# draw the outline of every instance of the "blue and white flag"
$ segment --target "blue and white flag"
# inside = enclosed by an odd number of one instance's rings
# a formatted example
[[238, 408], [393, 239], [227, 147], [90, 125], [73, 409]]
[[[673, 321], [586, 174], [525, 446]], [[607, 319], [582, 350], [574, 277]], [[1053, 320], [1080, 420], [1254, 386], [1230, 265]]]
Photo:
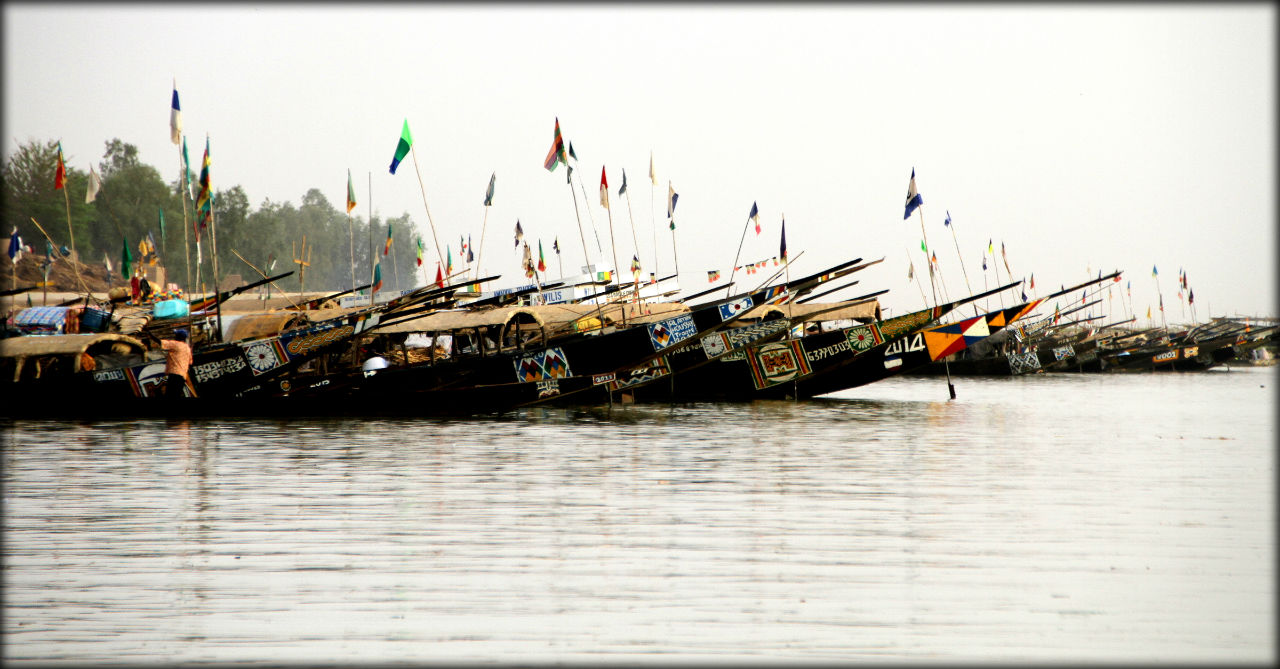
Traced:
[[949, 212], [949, 210], [947, 210], [945, 219], [944, 220], [944, 226], [950, 227], [951, 225], [951, 220]]
[[753, 220], [755, 223], [755, 230], [759, 235], [761, 232], [761, 227], [759, 223], [758, 208], [756, 202], [753, 202], [753, 205], [750, 211], [749, 216], [749, 220]]
[[921, 196], [917, 191], [915, 179], [914, 167], [910, 179], [908, 192], [906, 198], [904, 220], [908, 218], [915, 209], [922, 205], [923, 201]]
[[171, 132], [171, 140], [174, 145], [178, 145], [181, 141], [181, 135], [183, 126], [178, 94], [176, 90], [176, 81], [175, 79], [172, 95], [170, 124]]
[[22, 240], [18, 233], [18, 228], [14, 226], [11, 236], [8, 248], [8, 254], [12, 262], [15, 264], [20, 260], [22, 252]]

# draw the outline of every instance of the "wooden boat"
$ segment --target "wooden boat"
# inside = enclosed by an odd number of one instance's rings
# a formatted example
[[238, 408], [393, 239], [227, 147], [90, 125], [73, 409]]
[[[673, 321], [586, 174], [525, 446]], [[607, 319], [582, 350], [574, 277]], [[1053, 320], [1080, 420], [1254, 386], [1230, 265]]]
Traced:
[[[455, 345], [449, 357], [398, 367], [347, 373], [341, 382], [289, 394], [291, 404], [320, 403], [332, 410], [352, 414], [466, 414], [499, 412], [587, 388], [621, 369], [640, 366], [686, 342], [724, 328], [754, 306], [786, 298], [789, 291], [797, 291], [843, 275], [859, 258], [807, 277], [699, 306], [675, 315], [639, 322], [629, 327], [572, 332], [554, 338], [543, 335], [525, 341], [514, 350], [470, 342], [460, 348]], [[465, 322], [450, 330], [453, 336], [464, 337], [477, 323]]]

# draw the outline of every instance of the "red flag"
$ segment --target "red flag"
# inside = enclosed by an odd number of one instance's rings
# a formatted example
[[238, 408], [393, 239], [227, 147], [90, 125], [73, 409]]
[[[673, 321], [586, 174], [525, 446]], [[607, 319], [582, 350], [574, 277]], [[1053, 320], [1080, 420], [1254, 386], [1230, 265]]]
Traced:
[[605, 209], [609, 208], [608, 188], [605, 169], [602, 165], [602, 170], [600, 186], [600, 198], [601, 204]]
[[55, 178], [55, 189], [60, 189], [64, 188], [66, 180], [65, 166], [63, 154], [60, 143], [58, 141], [57, 156], [57, 162]]
[[436, 285], [440, 288], [444, 288], [444, 279], [439, 261], [437, 264], [437, 276], [435, 281]]

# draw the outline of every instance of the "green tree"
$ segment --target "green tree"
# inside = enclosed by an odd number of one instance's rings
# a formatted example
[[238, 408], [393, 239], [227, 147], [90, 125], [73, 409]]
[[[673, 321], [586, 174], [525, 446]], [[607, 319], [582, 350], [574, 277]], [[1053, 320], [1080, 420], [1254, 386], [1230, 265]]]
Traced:
[[31, 141], [19, 147], [5, 162], [0, 171], [0, 178], [3, 182], [1, 210], [6, 224], [4, 232], [6, 237], [16, 225], [21, 236], [35, 249], [44, 249], [44, 236], [31, 221], [33, 217], [47, 233], [57, 247], [70, 246], [72, 241], [68, 232], [68, 209], [70, 213], [70, 227], [78, 254], [83, 259], [93, 258], [95, 249], [91, 239], [91, 232], [94, 212], [91, 206], [84, 203], [87, 186], [87, 175], [71, 166], [72, 157], [65, 155], [66, 179], [64, 189], [55, 189], [58, 141], [42, 142]]

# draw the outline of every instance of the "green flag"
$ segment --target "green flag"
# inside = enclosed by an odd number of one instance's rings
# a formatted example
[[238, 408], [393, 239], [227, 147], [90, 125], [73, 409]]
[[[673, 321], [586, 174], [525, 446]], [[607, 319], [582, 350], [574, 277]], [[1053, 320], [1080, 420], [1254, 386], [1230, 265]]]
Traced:
[[129, 243], [126, 235], [124, 238], [121, 262], [122, 276], [126, 279], [131, 278], [131, 272], [132, 256]]
[[403, 159], [410, 151], [412, 144], [412, 139], [407, 121], [405, 118], [403, 126], [402, 134], [398, 142], [393, 160], [390, 165], [390, 173], [394, 175], [398, 166]]

